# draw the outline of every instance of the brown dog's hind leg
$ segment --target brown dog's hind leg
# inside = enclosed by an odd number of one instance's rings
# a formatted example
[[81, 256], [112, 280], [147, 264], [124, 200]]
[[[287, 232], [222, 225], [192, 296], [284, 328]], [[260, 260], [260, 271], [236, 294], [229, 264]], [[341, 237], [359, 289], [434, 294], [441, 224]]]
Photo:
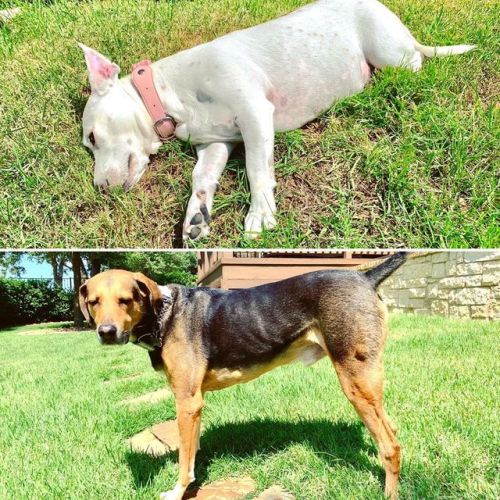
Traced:
[[380, 360], [365, 359], [361, 360], [348, 356], [341, 360], [333, 360], [334, 365], [344, 392], [376, 441], [380, 451], [380, 456], [386, 472], [385, 495], [393, 500], [397, 498], [397, 493], [400, 468], [400, 445], [395, 436], [395, 427], [387, 416], [383, 406], [383, 371]]

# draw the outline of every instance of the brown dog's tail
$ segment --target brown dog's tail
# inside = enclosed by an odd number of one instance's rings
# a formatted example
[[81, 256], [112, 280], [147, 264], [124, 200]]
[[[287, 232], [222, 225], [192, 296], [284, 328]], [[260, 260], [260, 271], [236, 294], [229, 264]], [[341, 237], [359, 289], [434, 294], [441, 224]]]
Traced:
[[407, 260], [408, 252], [398, 252], [387, 259], [382, 263], [376, 267], [365, 272], [365, 276], [374, 288], [377, 289], [380, 284], [386, 279], [395, 271]]

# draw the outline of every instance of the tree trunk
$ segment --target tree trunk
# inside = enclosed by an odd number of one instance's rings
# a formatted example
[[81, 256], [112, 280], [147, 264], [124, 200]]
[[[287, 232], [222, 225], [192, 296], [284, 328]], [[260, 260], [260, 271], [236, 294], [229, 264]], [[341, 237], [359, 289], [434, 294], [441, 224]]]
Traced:
[[91, 268], [91, 277], [95, 276], [101, 272], [101, 259], [99, 255], [97, 254], [91, 254], [90, 258]]
[[77, 328], [82, 328], [84, 325], [84, 318], [79, 306], [79, 289], [82, 283], [81, 274], [82, 262], [81, 257], [79, 252], [72, 252], [72, 267], [73, 271], [74, 291], [73, 311], [74, 325]]
[[53, 273], [54, 282], [57, 287], [62, 288], [63, 281], [64, 263], [64, 257], [62, 254], [54, 253], [50, 253], [49, 258]]

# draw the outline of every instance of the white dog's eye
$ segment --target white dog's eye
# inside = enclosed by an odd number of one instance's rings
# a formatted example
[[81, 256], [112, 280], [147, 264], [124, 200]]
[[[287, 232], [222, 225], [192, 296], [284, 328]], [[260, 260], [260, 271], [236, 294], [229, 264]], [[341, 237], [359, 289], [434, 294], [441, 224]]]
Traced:
[[89, 142], [90, 142], [94, 147], [96, 143], [94, 134], [95, 133], [91, 132], [88, 137]]

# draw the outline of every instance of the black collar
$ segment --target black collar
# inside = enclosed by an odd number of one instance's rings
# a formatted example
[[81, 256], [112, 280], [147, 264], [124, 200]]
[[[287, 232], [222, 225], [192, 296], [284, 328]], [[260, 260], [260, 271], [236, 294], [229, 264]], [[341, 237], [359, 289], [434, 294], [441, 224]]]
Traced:
[[165, 322], [165, 313], [172, 303], [172, 297], [163, 295], [161, 299], [161, 305], [153, 323], [149, 318], [143, 323], [137, 325], [134, 332], [136, 335], [136, 340], [131, 342], [151, 352], [163, 348], [163, 329]]

